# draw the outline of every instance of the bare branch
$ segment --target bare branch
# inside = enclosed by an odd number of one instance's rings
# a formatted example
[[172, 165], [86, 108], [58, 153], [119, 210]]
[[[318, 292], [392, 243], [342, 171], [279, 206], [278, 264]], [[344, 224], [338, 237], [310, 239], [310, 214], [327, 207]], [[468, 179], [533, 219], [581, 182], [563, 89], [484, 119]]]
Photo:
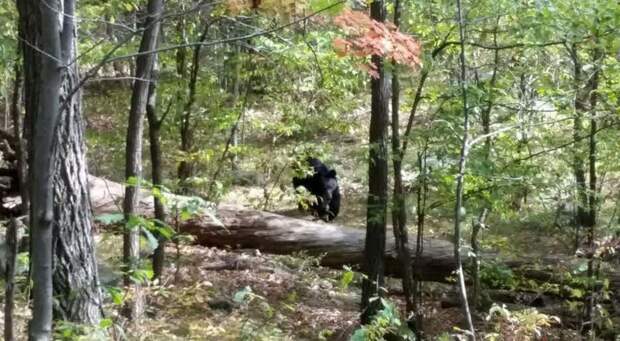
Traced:
[[[425, 68], [422, 72], [414, 97], [414, 101], [411, 108], [407, 124], [406, 129], [403, 135], [403, 141], [402, 146], [399, 153], [399, 157], [401, 160], [406, 152], [410, 135], [413, 127], [413, 123], [420, 103], [423, 98], [422, 93], [426, 80], [430, 72], [430, 68]], [[440, 53], [448, 46], [447, 41], [448, 37], [452, 32], [454, 28], [445, 35], [440, 45], [433, 50], [431, 54], [432, 58], [434, 58]]]
[[[554, 41], [542, 43], [518, 43], [503, 45], [496, 45], [498, 46], [491, 45], [487, 45], [479, 43], [473, 42], [465, 42], [466, 45], [488, 50], [502, 50], [518, 48], [536, 48], [552, 46], [558, 45], [562, 45], [565, 43], [565, 39], [560, 41]], [[461, 43], [456, 41], [451, 41], [446, 44], [453, 45], [458, 45]]]
[[513, 129], [520, 128], [526, 126], [530, 127], [537, 126], [547, 125], [561, 122], [574, 119], [571, 115], [570, 117], [567, 117], [555, 120], [541, 122], [529, 124], [517, 124], [501, 128], [495, 131], [485, 134], [479, 136], [473, 139], [468, 143], [467, 147], [468, 149], [472, 147], [476, 144], [485, 139], [502, 133]]
[[63, 61], [57, 58], [42, 50], [33, 44], [19, 36], [18, 35], [18, 39], [30, 47], [34, 50], [51, 59], [55, 61], [61, 66], [63, 66]]
[[[512, 160], [503, 167], [502, 171], [516, 163], [528, 160], [536, 157], [541, 156], [554, 151], [570, 146], [582, 140], [590, 138], [590, 134], [587, 134], [576, 139], [572, 139], [569, 142], [562, 144], [546, 149], [540, 151], [529, 155], [525, 157]], [[594, 136], [595, 135], [604, 130], [620, 125], [620, 122], [614, 122], [599, 128], [594, 132]]]
[[149, 83], [154, 81], [151, 79], [147, 79], [138, 77], [130, 76], [121, 76], [117, 77], [106, 77], [92, 78], [86, 81], [87, 83], [91, 83], [103, 81], [113, 81], [126, 80], [130, 80], [134, 81], [136, 80]]

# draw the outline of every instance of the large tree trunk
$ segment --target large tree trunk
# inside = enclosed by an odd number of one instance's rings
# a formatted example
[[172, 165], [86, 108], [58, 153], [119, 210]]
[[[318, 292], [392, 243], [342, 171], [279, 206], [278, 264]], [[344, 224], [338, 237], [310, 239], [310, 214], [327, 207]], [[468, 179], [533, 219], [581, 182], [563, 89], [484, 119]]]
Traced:
[[[369, 138], [369, 165], [368, 180], [369, 184], [367, 214], [367, 229], [364, 252], [363, 270], [366, 275], [363, 280], [361, 307], [362, 311], [361, 320], [362, 324], [369, 324], [376, 312], [382, 308], [380, 300], [371, 300], [374, 297], [383, 295], [380, 289], [384, 284], [384, 272], [385, 268], [384, 259], [386, 232], [388, 159], [387, 142], [389, 83], [385, 73], [383, 57], [372, 55], [372, 61], [379, 75], [371, 80], [371, 114]], [[385, 21], [386, 13], [384, 1], [376, 0], [371, 3], [371, 18], [379, 22]]]
[[[96, 323], [101, 317], [100, 303], [101, 298], [98, 286], [93, 240], [91, 234], [91, 222], [83, 130], [80, 112], [80, 97], [78, 92], [69, 97], [77, 83], [77, 64], [72, 63], [76, 56], [76, 31], [73, 20], [75, 5], [74, 0], [65, 0], [61, 8], [50, 8], [48, 4], [37, 5], [26, 1], [19, 2], [20, 16], [20, 31], [28, 44], [23, 44], [26, 103], [26, 115], [31, 126], [24, 125], [25, 135], [30, 137], [31, 193], [32, 200], [31, 215], [33, 233], [32, 244], [32, 268], [35, 287], [33, 294], [35, 301], [31, 331], [31, 339], [48, 339], [52, 326], [47, 324], [52, 317], [52, 294], [58, 298], [55, 308], [56, 318], [81, 323]], [[47, 57], [36, 51], [30, 45], [50, 49]], [[37, 36], [38, 25], [50, 25], [44, 28], [41, 36]], [[19, 147], [20, 130], [16, 125], [15, 138]], [[56, 11], [63, 11], [62, 28]], [[53, 45], [42, 44], [43, 39], [54, 40]], [[62, 68], [61, 63], [71, 67]], [[25, 153], [25, 148], [21, 148], [20, 153]], [[52, 221], [55, 227], [52, 232]]]
[[33, 313], [28, 337], [32, 340], [51, 340], [52, 306], [53, 299], [52, 276], [52, 233], [53, 219], [52, 170], [53, 164], [52, 153], [54, 134], [59, 112], [59, 97], [61, 82], [61, 45], [59, 19], [57, 12], [62, 10], [57, 2], [44, 3], [33, 0], [29, 1], [17, 1], [20, 14], [20, 30], [28, 44], [23, 45], [26, 94], [33, 96], [26, 99], [26, 107], [29, 112], [32, 124], [31, 185], [31, 208], [30, 212], [31, 232], [31, 241]]
[[54, 261], [53, 275], [54, 295], [58, 303], [55, 307], [55, 318], [83, 324], [96, 324], [102, 316], [101, 295], [99, 288], [94, 242], [92, 236], [92, 220], [88, 184], [88, 177], [83, 120], [81, 114], [81, 94], [79, 90], [69, 97], [78, 82], [78, 65], [72, 61], [77, 57], [76, 44], [76, 27], [74, 22], [75, 0], [64, 0], [63, 34], [61, 38], [62, 58], [63, 64], [72, 66], [64, 69], [62, 81], [60, 117], [54, 138], [54, 171], [53, 175], [54, 191], [54, 219], [55, 223], [53, 239]]
[[[142, 148], [143, 120], [145, 113], [148, 94], [149, 83], [154, 57], [152, 53], [138, 55], [136, 62], [136, 71], [132, 94], [127, 135], [126, 158], [126, 179], [136, 179], [135, 185], [126, 187], [123, 210], [127, 222], [136, 212], [136, 206], [140, 181], [142, 177]], [[137, 319], [142, 315], [143, 305], [140, 287], [130, 278], [139, 267], [139, 231], [137, 227], [125, 228], [123, 247], [123, 260], [126, 267], [126, 274], [124, 278], [125, 285], [132, 288], [132, 298], [127, 300], [128, 304], [125, 310], [125, 315], [131, 319]], [[163, 0], [148, 0], [147, 16], [144, 25], [145, 30], [142, 37], [139, 52], [153, 51], [156, 46], [160, 27], [159, 18], [163, 9]]]
[[[594, 67], [593, 73], [589, 78], [587, 85], [589, 92], [590, 129], [588, 155], [589, 165], [589, 169], [588, 214], [588, 219], [587, 244], [589, 249], [595, 250], [595, 230], [597, 219], [598, 199], [596, 162], [597, 158], [597, 143], [596, 139], [597, 123], [596, 110], [598, 99], [598, 85], [599, 80], [600, 66], [603, 56], [603, 52], [597, 45], [592, 52], [592, 63]], [[585, 314], [587, 324], [584, 325], [583, 333], [589, 333], [592, 329], [592, 325], [594, 322], [594, 315], [596, 302], [594, 286], [590, 284], [588, 301]], [[593, 254], [589, 252], [587, 275], [592, 282], [596, 280], [595, 275], [595, 258]], [[598, 43], [598, 31], [595, 37], [595, 43]]]

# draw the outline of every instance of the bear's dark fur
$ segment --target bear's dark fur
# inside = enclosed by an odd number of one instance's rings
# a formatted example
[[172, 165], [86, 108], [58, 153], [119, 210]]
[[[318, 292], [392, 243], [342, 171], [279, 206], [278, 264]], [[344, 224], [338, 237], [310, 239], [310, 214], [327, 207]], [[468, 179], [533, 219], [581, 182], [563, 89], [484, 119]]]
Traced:
[[339, 187], [335, 170], [329, 168], [319, 160], [315, 158], [308, 158], [307, 161], [313, 170], [313, 174], [303, 178], [293, 177], [293, 188], [304, 187], [311, 193], [316, 196], [317, 201], [311, 207], [318, 217], [326, 221], [331, 221], [339, 214], [341, 195], [340, 197]]

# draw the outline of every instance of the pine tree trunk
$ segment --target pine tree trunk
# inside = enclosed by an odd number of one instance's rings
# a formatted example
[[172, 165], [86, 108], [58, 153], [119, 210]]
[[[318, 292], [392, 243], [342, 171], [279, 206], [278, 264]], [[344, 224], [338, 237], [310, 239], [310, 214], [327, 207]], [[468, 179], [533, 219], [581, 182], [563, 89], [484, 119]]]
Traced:
[[[146, 110], [150, 75], [155, 54], [146, 53], [138, 56], [136, 62], [136, 73], [132, 93], [127, 134], [126, 159], [126, 179], [134, 178], [138, 181], [135, 186], [126, 186], [123, 208], [126, 221], [136, 214], [136, 207], [142, 172], [142, 148], [143, 120]], [[123, 243], [123, 260], [127, 271], [123, 281], [130, 290], [132, 296], [124, 310], [125, 316], [131, 319], [139, 319], [143, 311], [143, 300], [140, 285], [134, 283], [131, 277], [139, 267], [139, 230], [135, 227], [130, 229], [126, 227]], [[155, 49], [160, 27], [159, 18], [163, 9], [163, 0], [148, 0], [147, 17], [144, 24], [145, 30], [143, 34], [140, 46], [139, 52], [151, 51]]]
[[68, 98], [78, 81], [78, 63], [72, 63], [77, 56], [76, 45], [76, 29], [74, 21], [75, 0], [64, 0], [63, 34], [61, 38], [62, 58], [63, 63], [71, 66], [65, 69], [62, 80], [60, 117], [54, 138], [54, 171], [53, 175], [54, 191], [54, 219], [55, 223], [53, 240], [54, 258], [54, 271], [53, 275], [54, 295], [58, 303], [55, 307], [55, 318], [83, 324], [97, 324], [102, 316], [101, 297], [98, 280], [94, 241], [92, 235], [92, 218], [89, 192], [84, 127], [81, 112], [81, 94], [79, 90]]
[[[388, 162], [387, 139], [389, 88], [389, 83], [385, 73], [382, 57], [372, 55], [372, 62], [380, 76], [371, 80], [372, 97], [371, 102], [371, 116], [369, 138], [369, 170], [368, 177], [369, 185], [367, 215], [367, 231], [365, 243], [363, 270], [367, 277], [364, 278], [362, 286], [361, 319], [362, 324], [369, 324], [376, 312], [382, 308], [380, 300], [372, 300], [373, 297], [381, 296], [384, 283], [384, 276], [385, 266], [384, 262], [386, 231], [387, 199], [387, 184]], [[376, 0], [371, 3], [371, 17], [380, 22], [385, 21], [386, 13], [384, 1]]]

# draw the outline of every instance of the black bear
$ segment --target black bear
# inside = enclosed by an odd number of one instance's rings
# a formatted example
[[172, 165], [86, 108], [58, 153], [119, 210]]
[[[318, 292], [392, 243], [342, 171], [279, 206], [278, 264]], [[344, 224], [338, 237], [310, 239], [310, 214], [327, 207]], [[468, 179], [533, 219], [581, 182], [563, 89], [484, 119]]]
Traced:
[[295, 189], [302, 186], [306, 188], [311, 193], [316, 196], [317, 202], [310, 206], [317, 216], [325, 221], [331, 221], [338, 215], [340, 206], [340, 200], [341, 200], [338, 183], [335, 170], [329, 168], [318, 159], [310, 157], [306, 160], [313, 170], [313, 174], [303, 178], [293, 177], [293, 185]]

